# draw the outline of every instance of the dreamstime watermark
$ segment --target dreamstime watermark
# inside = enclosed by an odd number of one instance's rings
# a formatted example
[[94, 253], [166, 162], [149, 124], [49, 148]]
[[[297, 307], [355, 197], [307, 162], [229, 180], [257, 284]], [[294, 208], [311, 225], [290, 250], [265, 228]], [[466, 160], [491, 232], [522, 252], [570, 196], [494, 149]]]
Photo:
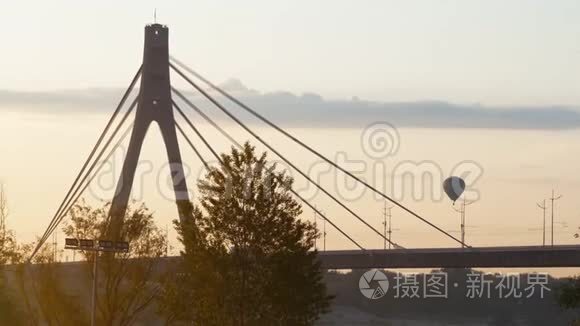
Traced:
[[359, 280], [359, 289], [362, 295], [368, 299], [377, 300], [386, 296], [389, 291], [389, 284], [393, 283], [392, 299], [431, 299], [435, 298], [446, 299], [450, 297], [451, 293], [473, 300], [480, 299], [525, 299], [538, 298], [543, 299], [547, 293], [552, 291], [549, 286], [549, 276], [545, 273], [535, 273], [525, 274], [525, 278], [520, 274], [489, 274], [473, 271], [468, 272], [464, 281], [454, 279], [451, 286], [456, 291], [450, 291], [448, 273], [444, 271], [436, 271], [424, 274], [406, 273], [397, 273], [391, 276], [392, 282], [386, 273], [380, 270], [373, 269], [364, 273]]
[[[398, 201], [409, 198], [415, 201], [430, 200], [438, 203], [446, 198], [442, 188], [443, 181], [450, 176], [457, 176], [463, 179], [466, 185], [464, 196], [471, 201], [476, 201], [480, 199], [480, 193], [476, 184], [483, 174], [484, 168], [474, 160], [461, 160], [452, 165], [448, 170], [444, 170], [435, 160], [424, 159], [420, 161], [406, 160], [395, 160], [401, 146], [401, 139], [399, 131], [392, 125], [386, 122], [377, 122], [366, 127], [362, 132], [360, 138], [360, 146], [367, 159], [355, 159], [347, 152], [337, 152], [331, 161], [365, 183], [365, 185], [321, 160], [315, 162], [309, 167], [308, 176], [314, 181], [320, 184], [322, 180], [332, 179], [333, 189], [343, 201], [357, 201], [371, 191], [376, 200], [384, 200], [380, 194], [370, 189], [368, 185]], [[297, 189], [308, 199], [314, 198], [321, 190], [315, 185], [309, 182], [302, 188]], [[278, 163], [291, 171], [282, 161]]]
[[[269, 163], [275, 163], [278, 171], [284, 171], [286, 175], [296, 180], [294, 188], [304, 199], [311, 200], [324, 190], [333, 194], [343, 201], [352, 202], [359, 200], [370, 192], [376, 200], [383, 200], [382, 196], [368, 187], [372, 187], [398, 201], [409, 199], [416, 201], [430, 200], [436, 202], [444, 200], [445, 196], [442, 187], [443, 182], [449, 175], [457, 176], [465, 180], [466, 186], [464, 197], [476, 202], [481, 197], [476, 185], [483, 174], [483, 166], [472, 160], [461, 160], [444, 169], [434, 160], [426, 159], [418, 161], [408, 160], [396, 160], [402, 145], [400, 131], [388, 122], [376, 122], [361, 130], [359, 143], [360, 148], [366, 157], [355, 159], [350, 152], [337, 152], [329, 160], [350, 174], [345, 173], [323, 160], [317, 160], [302, 170], [308, 180], [283, 159], [271, 158]], [[203, 164], [191, 165], [183, 162], [183, 174], [179, 173], [179, 166], [167, 163], [156, 166], [151, 160], [140, 160], [137, 164], [133, 183], [140, 186], [133, 188], [132, 197], [137, 201], [142, 200], [145, 194], [144, 187], [148, 178], [154, 178], [157, 193], [167, 200], [172, 201], [175, 197], [173, 184], [181, 182], [184, 177], [190, 187], [205, 177], [208, 171]], [[127, 148], [116, 151], [88, 188], [93, 197], [100, 198], [105, 194], [115, 190], [116, 182], [123, 182], [120, 178], [123, 158]], [[249, 182], [253, 174], [249, 169], [245, 174]], [[217, 161], [209, 161], [210, 166], [219, 166]], [[266, 187], [270, 186], [272, 180], [265, 179]], [[187, 198], [187, 194], [177, 194], [178, 197]], [[231, 193], [231, 187], [227, 186], [226, 190]], [[291, 163], [295, 163], [293, 158], [288, 158]], [[231, 181], [226, 174], [226, 182]]]

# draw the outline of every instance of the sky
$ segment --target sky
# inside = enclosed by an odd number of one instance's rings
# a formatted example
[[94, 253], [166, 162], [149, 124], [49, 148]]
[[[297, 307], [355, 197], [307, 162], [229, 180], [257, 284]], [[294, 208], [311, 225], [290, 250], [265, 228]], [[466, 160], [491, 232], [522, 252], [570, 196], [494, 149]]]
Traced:
[[108, 1], [85, 2], [56, 0], [48, 2], [34, 1], [13, 1], [2, 4], [0, 27], [2, 31], [0, 90], [41, 90], [125, 87], [137, 67], [142, 55], [143, 26], [153, 21], [153, 12], [157, 9], [158, 22], [169, 25], [172, 54], [219, 82], [236, 77], [250, 88], [264, 91], [315, 92], [326, 98], [344, 99], [354, 97], [380, 101], [441, 100], [464, 104], [504, 105], [558, 105], [579, 106], [580, 99], [580, 2], [572, 0], [518, 0], [508, 1], [484, 0], [398, 1], [384, 0], [350, 1], [343, 0], [249, 1]]
[[[155, 8], [158, 22], [170, 26], [170, 53], [217, 83], [235, 79], [255, 96], [247, 101], [334, 160], [345, 160], [353, 170], [362, 163], [366, 168], [357, 172], [368, 180], [384, 184], [386, 193], [398, 195], [403, 203], [451, 233], [458, 235], [458, 218], [449, 201], [441, 195], [440, 183], [465, 161], [484, 171], [468, 192], [479, 200], [468, 208], [468, 243], [478, 246], [503, 245], [537, 245], [541, 239], [541, 212], [535, 204], [548, 196], [552, 188], [564, 195], [556, 210], [556, 243], [575, 244], [573, 236], [580, 224], [580, 203], [574, 199], [580, 184], [576, 169], [580, 161], [573, 153], [580, 151], [580, 1], [503, 1], [434, 1], [305, 1], [101, 1], [97, 2], [61, 1], [42, 2], [20, 1], [2, 5], [0, 12], [0, 74], [0, 181], [6, 185], [11, 213], [9, 224], [23, 240], [30, 241], [43, 232], [119, 99], [142, 60], [143, 26], [152, 22]], [[161, 226], [170, 225], [175, 213], [170, 192], [163, 188], [165, 155], [157, 128], [152, 128], [144, 144], [142, 173], [133, 195], [153, 209]], [[381, 229], [383, 202], [367, 192], [361, 198], [344, 191], [350, 184], [338, 185], [338, 176], [320, 168], [319, 162], [272, 131], [262, 127], [259, 132], [344, 198], [355, 198], [348, 202], [376, 228]], [[409, 247], [447, 247], [457, 245], [400, 211], [394, 210], [397, 242]], [[368, 154], [364, 140], [370, 124], [384, 120], [395, 124], [400, 151], [384, 159]], [[318, 193], [315, 202], [368, 248], [381, 248], [383, 242]], [[89, 199], [110, 199], [126, 142], [96, 186], [90, 186]], [[424, 198], [414, 198], [401, 180], [406, 168], [421, 178], [425, 164], [434, 177], [432, 184], [422, 184]], [[192, 170], [187, 183], [194, 186], [201, 165], [180, 139], [184, 159]], [[341, 249], [352, 248], [336, 231], [329, 230], [329, 248]], [[220, 152], [229, 147], [216, 133], [207, 136]], [[226, 125], [242, 141], [249, 138], [238, 128]], [[387, 169], [379, 176], [373, 169], [379, 165]], [[201, 125], [203, 132], [212, 133], [210, 126]], [[312, 212], [305, 210], [303, 218], [311, 218]], [[176, 242], [173, 229], [170, 237]]]

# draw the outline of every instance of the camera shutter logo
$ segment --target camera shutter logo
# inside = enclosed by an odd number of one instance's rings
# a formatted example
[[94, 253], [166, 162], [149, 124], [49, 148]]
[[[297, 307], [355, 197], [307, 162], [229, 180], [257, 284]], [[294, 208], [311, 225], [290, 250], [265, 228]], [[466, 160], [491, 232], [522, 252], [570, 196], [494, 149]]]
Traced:
[[359, 280], [359, 288], [362, 294], [367, 298], [373, 300], [379, 299], [386, 295], [389, 287], [389, 282], [387, 276], [383, 272], [376, 269], [367, 271], [363, 274]]

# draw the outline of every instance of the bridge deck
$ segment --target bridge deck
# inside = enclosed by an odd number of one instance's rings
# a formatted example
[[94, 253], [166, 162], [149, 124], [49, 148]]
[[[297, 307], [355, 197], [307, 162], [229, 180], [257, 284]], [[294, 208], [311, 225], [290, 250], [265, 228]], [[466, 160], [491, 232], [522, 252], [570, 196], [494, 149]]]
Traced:
[[580, 246], [574, 245], [560, 245], [556, 246], [485, 247], [481, 248], [440, 248], [418, 249], [368, 250], [364, 251], [358, 250], [328, 251], [319, 253], [323, 266], [328, 269], [358, 269], [381, 268], [441, 268], [482, 267], [506, 267], [510, 268], [523, 267], [580, 267]]
[[[359, 269], [382, 268], [461, 268], [465, 267], [494, 268], [507, 268], [572, 267], [580, 267], [580, 245], [560, 245], [552, 247], [548, 246], [488, 247], [464, 249], [460, 248], [433, 248], [378, 250], [347, 250], [318, 252], [324, 269]], [[167, 267], [167, 264], [175, 264], [178, 257], [166, 257], [161, 265]], [[69, 262], [62, 265], [71, 266], [84, 264], [81, 262]], [[13, 270], [15, 266], [4, 266], [3, 270]]]

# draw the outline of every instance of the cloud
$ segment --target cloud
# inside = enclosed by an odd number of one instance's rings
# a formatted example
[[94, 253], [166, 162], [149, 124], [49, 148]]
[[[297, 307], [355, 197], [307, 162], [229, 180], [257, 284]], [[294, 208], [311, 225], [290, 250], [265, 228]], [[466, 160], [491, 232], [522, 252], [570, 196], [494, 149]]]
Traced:
[[220, 88], [228, 92], [235, 92], [242, 93], [250, 91], [239, 79], [232, 78], [218, 85]]
[[564, 178], [552, 176], [532, 176], [528, 177], [524, 176], [522, 177], [500, 177], [495, 179], [498, 181], [504, 183], [520, 185], [540, 186], [544, 186], [549, 189], [549, 187], [556, 185], [574, 187], [580, 186], [580, 179], [574, 178]]
[[0, 111], [9, 111], [41, 113], [87, 113], [112, 112], [123, 95], [125, 90], [113, 88], [109, 89], [96, 89], [76, 90], [64, 90], [44, 92], [24, 92], [0, 90]]
[[[298, 95], [287, 92], [261, 93], [248, 88], [238, 80], [232, 79], [222, 84], [224, 88], [239, 98], [245, 103], [273, 121], [288, 126], [319, 127], [362, 127], [377, 121], [386, 121], [398, 127], [461, 128], [553, 129], [568, 129], [580, 127], [580, 112], [574, 108], [561, 106], [517, 107], [486, 107], [479, 105], [459, 105], [441, 101], [387, 102], [372, 102], [354, 98], [350, 100], [327, 100], [314, 93]], [[111, 113], [125, 90], [119, 89], [88, 89], [86, 90], [70, 90], [47, 92], [30, 92], [0, 91], [0, 111], [16, 111], [54, 113]], [[203, 108], [209, 109], [209, 103], [194, 93], [183, 92]], [[217, 95], [218, 100], [227, 103], [228, 107], [234, 107], [225, 99]], [[223, 115], [215, 115], [224, 119]]]

